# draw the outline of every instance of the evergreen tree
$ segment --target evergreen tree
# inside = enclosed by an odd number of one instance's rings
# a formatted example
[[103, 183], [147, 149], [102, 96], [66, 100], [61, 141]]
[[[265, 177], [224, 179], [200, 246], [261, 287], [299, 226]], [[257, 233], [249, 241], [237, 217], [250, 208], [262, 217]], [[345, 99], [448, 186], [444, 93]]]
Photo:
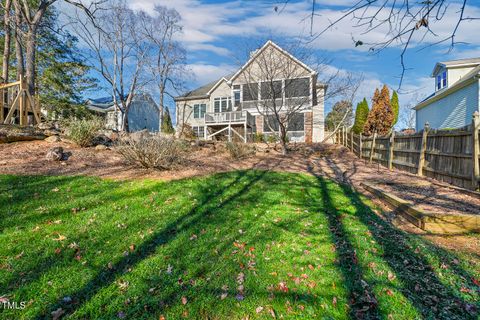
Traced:
[[172, 121], [171, 118], [168, 107], [166, 107], [164, 112], [162, 125], [161, 130], [161, 132], [169, 134], [173, 134], [175, 131], [173, 127]]
[[327, 114], [325, 121], [326, 126], [328, 131], [334, 131], [338, 125], [343, 119], [343, 125], [347, 127], [351, 125], [352, 121], [352, 104], [348, 101], [343, 100], [335, 103], [332, 109], [332, 111]]
[[[36, 93], [39, 95], [40, 105], [42, 109], [48, 112], [49, 117], [57, 117], [82, 116], [90, 113], [83, 106], [83, 95], [85, 91], [96, 86], [96, 81], [92, 78], [88, 76], [90, 70], [84, 62], [77, 46], [78, 40], [67, 31], [59, 27], [58, 10], [51, 5], [43, 17], [37, 33], [37, 37], [35, 81], [37, 87]], [[8, 81], [14, 81], [17, 77], [17, 64], [16, 57], [14, 53], [14, 47], [12, 47], [12, 53], [10, 56], [10, 69]], [[3, 46], [5, 35], [0, 33], [0, 46]], [[25, 43], [22, 43], [24, 48]]]
[[365, 97], [361, 102], [357, 104], [357, 106], [355, 114], [355, 121], [352, 129], [354, 133], [358, 134], [363, 133], [363, 129], [369, 113], [369, 109], [367, 101]]
[[385, 84], [380, 92], [377, 88], [372, 101], [372, 108], [368, 115], [367, 121], [364, 128], [364, 132], [369, 135], [375, 133], [381, 135], [385, 135], [389, 133], [392, 127], [394, 119], [394, 113], [390, 103], [390, 96], [388, 88]]
[[393, 110], [394, 114], [394, 119], [393, 126], [398, 122], [399, 112], [399, 104], [398, 95], [396, 91], [394, 90], [392, 95], [391, 102], [391, 106]]

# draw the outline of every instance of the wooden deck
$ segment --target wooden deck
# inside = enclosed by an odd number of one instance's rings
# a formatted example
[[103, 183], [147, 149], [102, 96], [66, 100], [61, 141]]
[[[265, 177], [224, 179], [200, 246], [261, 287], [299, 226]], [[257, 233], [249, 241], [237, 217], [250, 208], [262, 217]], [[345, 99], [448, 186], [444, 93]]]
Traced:
[[[248, 111], [244, 110], [244, 111], [225, 112], [213, 113], [205, 113], [205, 124], [208, 130], [209, 128], [216, 131], [211, 134], [207, 135], [207, 139], [211, 138], [221, 133], [226, 132], [228, 137], [228, 141], [231, 141], [233, 136], [236, 135], [246, 143], [248, 140], [249, 135], [253, 134], [253, 129], [255, 126], [255, 117], [251, 115]], [[239, 132], [241, 127], [243, 132]]]

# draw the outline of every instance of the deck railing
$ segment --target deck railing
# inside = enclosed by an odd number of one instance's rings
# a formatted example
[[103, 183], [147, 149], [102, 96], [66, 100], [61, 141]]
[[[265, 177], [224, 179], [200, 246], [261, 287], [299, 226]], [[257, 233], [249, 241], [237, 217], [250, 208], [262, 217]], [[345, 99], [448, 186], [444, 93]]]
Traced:
[[232, 123], [238, 124], [245, 123], [250, 126], [254, 126], [255, 122], [255, 118], [249, 112], [244, 110], [244, 111], [225, 112], [211, 113], [205, 113], [205, 123], [208, 124], [234, 124]]

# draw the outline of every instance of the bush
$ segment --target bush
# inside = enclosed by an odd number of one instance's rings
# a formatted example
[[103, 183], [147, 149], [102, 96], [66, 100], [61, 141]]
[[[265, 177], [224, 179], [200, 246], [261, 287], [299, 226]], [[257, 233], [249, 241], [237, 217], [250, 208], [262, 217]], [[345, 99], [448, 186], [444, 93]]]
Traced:
[[240, 159], [248, 157], [255, 154], [255, 148], [252, 146], [244, 143], [230, 142], [226, 142], [225, 146], [231, 158], [236, 159]]
[[268, 134], [266, 141], [269, 143], [275, 143], [279, 141], [279, 139], [277, 135], [275, 134], [270, 134], [269, 136]]
[[140, 135], [127, 135], [121, 138], [116, 151], [129, 163], [134, 165], [138, 165], [144, 168], [151, 168], [161, 170], [168, 170], [186, 161], [187, 157], [188, 146], [183, 142], [172, 137], [161, 136], [159, 135], [154, 136], [147, 134]]
[[253, 138], [256, 143], [264, 142], [266, 141], [265, 136], [264, 134], [260, 133], [255, 133]]
[[99, 130], [103, 129], [104, 125], [104, 121], [97, 117], [87, 119], [70, 119], [66, 124], [68, 134], [67, 135], [70, 139], [80, 146], [83, 147], [91, 146]]
[[184, 125], [180, 127], [179, 136], [179, 138], [190, 140], [196, 139], [196, 136], [194, 131], [193, 130], [192, 126], [191, 126], [188, 124], [182, 124]]

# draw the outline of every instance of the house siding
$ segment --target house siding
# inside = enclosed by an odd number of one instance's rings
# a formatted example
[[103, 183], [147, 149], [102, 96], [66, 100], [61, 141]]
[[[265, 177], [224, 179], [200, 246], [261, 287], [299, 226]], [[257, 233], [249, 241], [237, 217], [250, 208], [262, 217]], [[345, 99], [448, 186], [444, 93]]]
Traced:
[[444, 128], [458, 128], [470, 124], [474, 112], [479, 110], [479, 82], [478, 80], [416, 111], [416, 127], [417, 131], [422, 129], [427, 121], [431, 128], [441, 129]]
[[146, 129], [152, 132], [159, 132], [159, 109], [153, 101], [143, 100], [133, 101], [129, 109], [128, 116], [129, 131], [138, 131]]

